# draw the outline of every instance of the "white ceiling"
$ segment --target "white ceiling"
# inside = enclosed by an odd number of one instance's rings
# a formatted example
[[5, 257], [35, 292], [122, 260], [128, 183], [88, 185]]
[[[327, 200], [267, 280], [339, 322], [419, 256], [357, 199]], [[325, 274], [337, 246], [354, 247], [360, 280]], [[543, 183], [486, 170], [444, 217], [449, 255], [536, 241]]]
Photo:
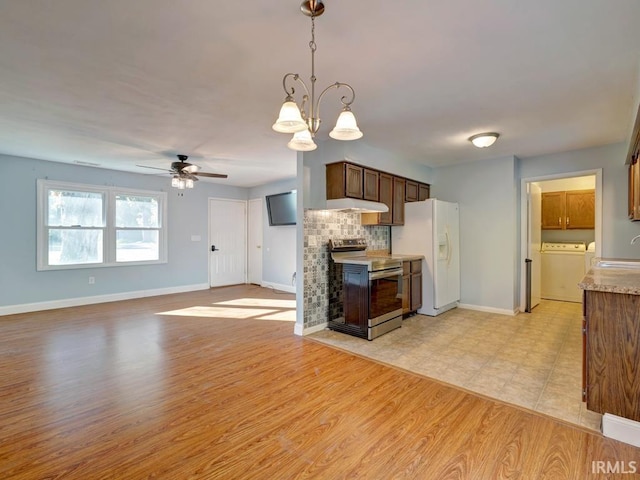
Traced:
[[[230, 174], [228, 180], [204, 180], [249, 187], [295, 174], [295, 153], [285, 147], [289, 137], [270, 130], [284, 97], [282, 78], [285, 72], [299, 73], [307, 82], [310, 75], [310, 19], [299, 12], [299, 0], [246, 2], [205, 0], [0, 0], [0, 153], [63, 162], [90, 162], [105, 168], [152, 173], [135, 165], [167, 167], [179, 152], [208, 171]], [[387, 0], [325, 1], [326, 13], [316, 20], [316, 77], [319, 90], [337, 81], [350, 83], [357, 91], [353, 109], [368, 144], [432, 166], [506, 155], [524, 157], [626, 141], [631, 129], [640, 58], [640, 0], [406, 0], [394, 3]], [[323, 142], [339, 111], [339, 91], [329, 91], [322, 103], [323, 126], [317, 138]], [[502, 137], [489, 149], [475, 149], [466, 138], [480, 131], [498, 131]]]

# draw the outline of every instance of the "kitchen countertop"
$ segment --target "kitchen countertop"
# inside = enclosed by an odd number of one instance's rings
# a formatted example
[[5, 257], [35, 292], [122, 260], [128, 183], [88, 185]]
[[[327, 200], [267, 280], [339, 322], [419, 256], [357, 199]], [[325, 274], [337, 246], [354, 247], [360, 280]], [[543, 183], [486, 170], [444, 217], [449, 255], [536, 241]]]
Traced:
[[393, 260], [408, 261], [417, 260], [421, 260], [425, 257], [423, 255], [399, 254], [390, 254], [384, 250], [379, 250], [375, 251], [367, 251], [365, 256], [359, 255], [338, 257], [333, 259], [337, 263], [348, 263], [353, 264], [368, 265], [371, 259], [376, 258], [387, 258]]
[[388, 257], [392, 259], [400, 260], [405, 261], [420, 260], [424, 258], [424, 255], [412, 254], [391, 254], [386, 250], [367, 250], [366, 254], [370, 257]]
[[398, 254], [390, 254], [391, 258], [398, 259], [405, 261], [422, 260], [424, 257], [424, 255]]
[[[636, 260], [604, 259], [598, 257], [593, 265], [578, 286], [584, 290], [596, 291], [625, 294], [640, 295], [640, 261]], [[603, 262], [618, 262], [623, 261], [630, 265], [637, 264], [637, 267], [631, 266], [597, 266], [598, 261]]]

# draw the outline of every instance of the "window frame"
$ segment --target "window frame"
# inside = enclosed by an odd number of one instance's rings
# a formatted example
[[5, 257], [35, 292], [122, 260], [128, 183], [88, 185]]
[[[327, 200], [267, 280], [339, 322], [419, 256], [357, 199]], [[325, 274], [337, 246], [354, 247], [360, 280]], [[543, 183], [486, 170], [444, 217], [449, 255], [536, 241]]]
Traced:
[[[130, 266], [160, 264], [168, 264], [167, 192], [151, 191], [118, 187], [102, 186], [38, 179], [37, 184], [37, 271]], [[72, 229], [90, 230], [103, 229], [103, 242], [102, 262], [55, 265], [49, 264], [49, 248], [48, 241], [50, 229], [60, 229], [61, 226], [48, 226], [48, 198], [50, 190], [64, 190], [80, 192], [97, 193], [103, 195], [103, 217], [104, 225], [100, 227], [61, 227]], [[158, 203], [158, 228], [144, 227], [143, 230], [158, 231], [158, 260], [117, 261], [117, 232], [126, 230], [131, 228], [116, 225], [116, 197], [120, 195], [146, 197], [154, 198]]]

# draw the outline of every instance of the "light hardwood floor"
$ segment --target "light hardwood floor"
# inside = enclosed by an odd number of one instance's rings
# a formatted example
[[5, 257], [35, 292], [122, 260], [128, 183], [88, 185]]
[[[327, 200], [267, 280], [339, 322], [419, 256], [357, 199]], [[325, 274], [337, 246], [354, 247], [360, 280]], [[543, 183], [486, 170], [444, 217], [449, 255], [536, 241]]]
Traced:
[[[567, 479], [606, 478], [592, 472], [593, 462], [640, 462], [640, 449], [604, 438], [597, 433], [496, 401], [293, 335], [293, 297], [253, 286], [236, 286], [191, 293], [0, 317], [0, 479], [146, 479], [291, 479], [295, 478], [432, 479]], [[628, 479], [634, 475], [622, 474], [605, 477]]]
[[436, 317], [417, 315], [404, 319], [402, 327], [370, 342], [366, 340], [329, 330], [318, 331], [309, 337], [321, 342], [488, 396], [547, 414], [556, 418], [600, 431], [602, 415], [587, 410], [582, 398], [582, 304], [544, 300], [531, 313], [512, 316], [455, 308]]

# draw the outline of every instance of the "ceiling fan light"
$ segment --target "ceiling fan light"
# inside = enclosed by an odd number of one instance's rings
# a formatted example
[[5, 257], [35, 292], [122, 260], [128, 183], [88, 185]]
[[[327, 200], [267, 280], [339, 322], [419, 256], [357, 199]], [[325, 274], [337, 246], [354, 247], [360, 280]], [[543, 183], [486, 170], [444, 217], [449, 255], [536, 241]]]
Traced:
[[273, 130], [280, 133], [295, 133], [304, 130], [308, 128], [307, 124], [302, 117], [299, 107], [294, 101], [287, 99], [282, 105], [278, 119], [272, 126]]
[[193, 179], [189, 178], [186, 178], [185, 181], [185, 187], [189, 189], [195, 188], [194, 187], [194, 183]]
[[316, 150], [317, 146], [312, 138], [309, 129], [304, 130], [299, 132], [294, 133], [293, 138], [289, 141], [287, 145], [290, 149], [298, 151], [311, 151]]
[[359, 129], [354, 115], [348, 107], [346, 107], [340, 114], [334, 128], [329, 134], [330, 137], [337, 140], [349, 141], [361, 138], [364, 134]]
[[489, 132], [485, 133], [482, 133], [471, 136], [469, 139], [473, 145], [479, 148], [485, 148], [490, 146], [494, 144], [498, 138], [500, 134], [493, 132]]
[[175, 188], [178, 188], [179, 186], [179, 180], [180, 180], [178, 176], [173, 176], [171, 182], [171, 186]]

